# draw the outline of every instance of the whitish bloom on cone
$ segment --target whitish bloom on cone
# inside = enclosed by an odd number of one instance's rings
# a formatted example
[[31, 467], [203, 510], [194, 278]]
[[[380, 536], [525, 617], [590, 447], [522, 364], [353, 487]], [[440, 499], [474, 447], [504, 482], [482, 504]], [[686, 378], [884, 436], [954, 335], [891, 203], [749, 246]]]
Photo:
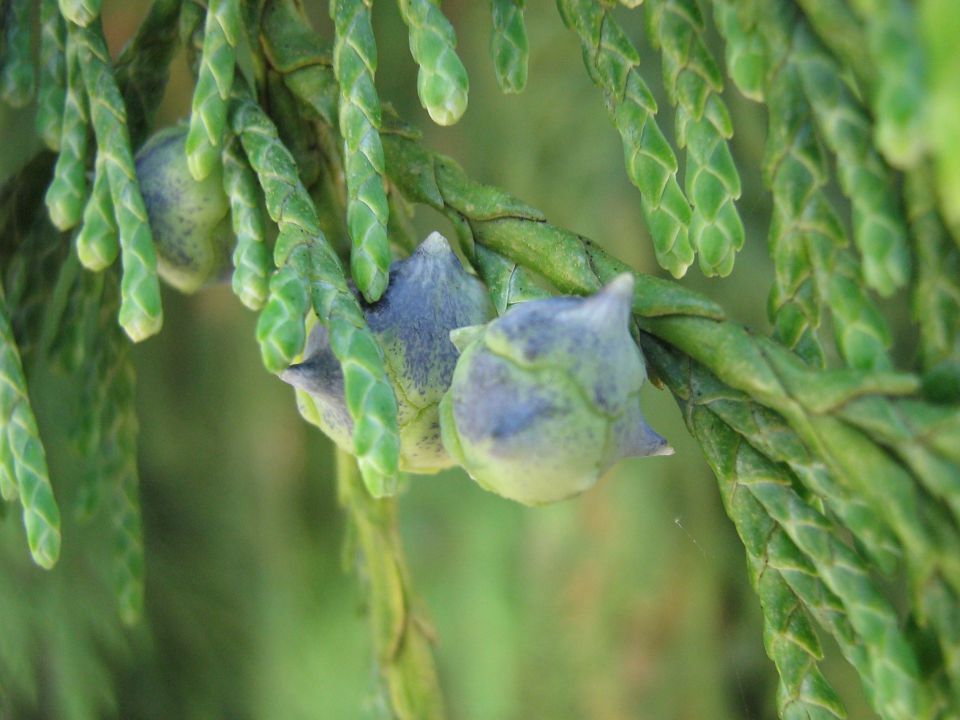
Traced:
[[[432, 233], [410, 257], [391, 264], [388, 288], [380, 300], [372, 304], [361, 302], [368, 324], [384, 351], [388, 375], [397, 397], [400, 434], [400, 468], [406, 471], [424, 473], [437, 471], [453, 464], [441, 441], [437, 407], [449, 385], [457, 359], [457, 351], [449, 337], [454, 328], [486, 322], [495, 314], [484, 284], [465, 271], [443, 235]], [[353, 452], [353, 425], [346, 407], [342, 370], [329, 345], [327, 330], [319, 322], [311, 332], [303, 361], [282, 373], [280, 378], [306, 393], [298, 393], [302, 414], [317, 425], [342, 448]]]
[[634, 279], [625, 273], [593, 296], [585, 298], [553, 298], [516, 305], [501, 318], [484, 327], [458, 329], [452, 337], [462, 352], [449, 390], [441, 405], [441, 423], [446, 449], [482, 487], [503, 496], [532, 506], [570, 498], [593, 486], [600, 475], [623, 457], [672, 454], [671, 446], [646, 423], [640, 407], [640, 390], [646, 378], [644, 359], [629, 330]]

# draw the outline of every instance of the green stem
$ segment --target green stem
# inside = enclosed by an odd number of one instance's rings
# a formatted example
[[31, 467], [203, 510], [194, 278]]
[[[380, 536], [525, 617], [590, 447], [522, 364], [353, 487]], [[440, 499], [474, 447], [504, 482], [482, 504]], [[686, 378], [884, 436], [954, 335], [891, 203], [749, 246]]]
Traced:
[[261, 23], [261, 41], [265, 58], [272, 68], [282, 75], [283, 81], [304, 106], [314, 112], [330, 128], [336, 128], [338, 123], [339, 88], [333, 69], [333, 61], [331, 49], [323, 38], [313, 31], [292, 0], [266, 0]]
[[415, 613], [411, 584], [398, 533], [396, 500], [392, 498], [376, 499], [369, 495], [360, 481], [356, 463], [352, 456], [337, 449], [337, 487], [339, 500], [355, 533], [358, 567], [366, 580], [370, 618], [377, 661], [392, 711], [399, 720], [441, 720], [445, 713], [428, 635], [423, 621]]

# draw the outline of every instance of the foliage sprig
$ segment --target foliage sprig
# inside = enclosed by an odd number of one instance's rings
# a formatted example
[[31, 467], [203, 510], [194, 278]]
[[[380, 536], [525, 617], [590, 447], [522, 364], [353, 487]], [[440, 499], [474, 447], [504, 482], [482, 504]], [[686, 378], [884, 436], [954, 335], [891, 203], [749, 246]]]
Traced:
[[501, 89], [507, 93], [521, 93], [527, 83], [529, 47], [523, 13], [525, 0], [490, 0], [493, 28], [491, 39], [491, 50], [497, 81]]
[[[769, 124], [765, 176], [773, 194], [774, 211], [769, 240], [776, 278], [769, 302], [777, 338], [809, 361], [823, 366], [825, 360], [818, 332], [827, 308], [831, 309], [837, 350], [846, 363], [853, 367], [886, 369], [891, 366], [887, 351], [891, 338], [885, 321], [868, 296], [859, 279], [859, 264], [845, 249], [845, 230], [825, 191], [829, 180], [825, 149], [814, 125], [813, 108], [804, 94], [799, 53], [805, 26], [792, 7], [778, 1], [764, 5], [757, 23], [765, 34], [770, 72], [766, 80]], [[887, 253], [881, 251], [878, 265]], [[871, 245], [871, 251], [885, 250]]]
[[433, 0], [398, 0], [401, 14], [408, 28], [410, 51], [419, 68], [417, 87], [421, 103], [435, 123], [442, 125], [450, 125], [456, 123], [466, 110], [469, 90], [469, 80], [462, 62], [456, 52], [456, 36], [453, 27]]
[[694, 251], [689, 238], [690, 206], [677, 181], [678, 163], [674, 152], [656, 122], [657, 104], [639, 71], [640, 56], [621, 26], [611, 16], [606, 7], [591, 0], [561, 0], [559, 6], [565, 24], [576, 32], [580, 41], [585, 65], [592, 80], [602, 91], [609, 114], [622, 138], [627, 174], [640, 191], [644, 216], [653, 241], [658, 262], [675, 277], [682, 277], [694, 258]]
[[339, 126], [344, 139], [344, 161], [348, 194], [347, 223], [353, 245], [350, 258], [352, 276], [364, 298], [373, 303], [381, 297], [388, 283], [390, 254], [387, 226], [389, 211], [383, 181], [383, 152], [379, 134], [381, 115], [380, 105], [374, 82], [377, 63], [376, 47], [370, 16], [370, 2], [363, 0], [331, 0], [331, 12], [335, 24], [336, 38], [333, 55], [335, 74], [341, 90], [339, 101]]
[[0, 421], [0, 460], [3, 464], [0, 474], [0, 491], [4, 500], [10, 501], [19, 497], [23, 510], [23, 520], [31, 554], [35, 562], [42, 567], [50, 568], [56, 563], [60, 553], [60, 516], [49, 479], [45, 453], [29, 397], [20, 357], [17, 348], [2, 287], [0, 287]]
[[261, 310], [267, 298], [269, 278], [272, 268], [269, 249], [266, 243], [266, 230], [256, 178], [242, 154], [239, 140], [233, 138], [227, 144], [222, 155], [224, 191], [230, 200], [232, 225], [237, 241], [233, 256], [234, 271], [232, 281], [233, 291], [245, 306], [253, 310]]
[[191, 173], [196, 180], [204, 180], [219, 163], [227, 121], [227, 108], [235, 73], [236, 49], [242, 30], [240, 7], [238, 0], [211, 0], [206, 16], [203, 46], [196, 85], [193, 97], [189, 131], [186, 142], [188, 165]]
[[877, 65], [872, 87], [873, 107], [877, 119], [876, 134], [877, 145], [890, 162], [900, 167], [912, 167], [921, 158], [926, 148], [926, 141], [924, 131], [926, 105], [923, 98], [924, 78], [924, 59], [917, 39], [918, 27], [916, 15], [911, 5], [903, 0], [853, 0], [851, 4], [864, 24], [871, 55]]
[[2, 45], [0, 43], [0, 97], [8, 104], [17, 108], [26, 106], [32, 101], [36, 88], [36, 73], [32, 53], [32, 20], [34, 4], [31, 0], [11, 0], [3, 7]]
[[119, 322], [133, 341], [140, 341], [158, 332], [162, 324], [162, 314], [156, 256], [146, 210], [137, 180], [126, 120], [125, 106], [110, 65], [110, 59], [98, 23], [88, 28], [70, 27], [69, 40], [78, 42], [86, 87], [89, 98], [91, 119], [108, 180], [117, 223], [123, 268]]
[[89, 129], [86, 91], [83, 81], [79, 45], [75, 35], [70, 35], [66, 44], [66, 88], [65, 103], [62, 109], [61, 126], [59, 137], [60, 151], [57, 157], [54, 178], [46, 192], [46, 201], [50, 214], [51, 220], [58, 229], [68, 230], [81, 221], [86, 193], [86, 166]]
[[664, 60], [664, 86], [676, 107], [676, 133], [678, 146], [686, 148], [685, 190], [693, 207], [689, 232], [704, 274], [726, 276], [732, 271], [736, 253], [743, 247], [745, 236], [743, 224], [735, 205], [741, 191], [740, 179], [727, 142], [734, 133], [729, 112], [720, 95], [723, 87], [722, 74], [704, 42], [705, 23], [695, 0], [656, 0], [648, 5], [650, 33], [654, 43], [661, 47]]
[[370, 333], [357, 300], [348, 289], [339, 260], [322, 233], [313, 203], [297, 176], [296, 163], [277, 136], [276, 128], [263, 111], [251, 101], [243, 101], [232, 111], [232, 125], [263, 188], [268, 213], [281, 230], [274, 249], [274, 260], [278, 269], [270, 284], [270, 296], [261, 316], [257, 331], [267, 368], [277, 372], [284, 369], [303, 348], [305, 315], [309, 304], [330, 329], [331, 348], [343, 365], [347, 405], [354, 422], [353, 436], [361, 471], [369, 489], [377, 497], [395, 493], [399, 453], [396, 400], [386, 376], [382, 351]]
[[892, 174], [871, 143], [871, 122], [844, 80], [840, 69], [807, 28], [801, 26], [795, 35], [796, 51], [795, 57], [804, 91], [808, 98], [825, 144], [836, 157], [838, 179], [853, 208], [853, 236], [862, 260], [863, 278], [867, 285], [882, 295], [889, 296], [908, 282], [910, 274], [911, 258], [907, 244], [906, 226], [896, 196]]
[[102, 150], [98, 150], [96, 158], [93, 185], [83, 213], [83, 222], [76, 239], [77, 252], [80, 262], [90, 271], [100, 271], [110, 266], [115, 260], [120, 250], [118, 233], [109, 179], [107, 173], [105, 156]]
[[[842, 633], [837, 638], [846, 656], [863, 674], [871, 700], [881, 716], [894, 718], [925, 717], [930, 714], [930, 701], [926, 698], [914, 652], [900, 628], [898, 617], [891, 604], [880, 594], [858, 556], [842, 542], [829, 520], [809, 506], [792, 488], [791, 474], [762, 455], [709, 408], [715, 400], [727, 401], [728, 390], [693, 363], [673, 360], [658, 363], [672, 373], [664, 379], [681, 404], [685, 419], [705, 451], [708, 461], [718, 478], [728, 510], [748, 548], [760, 542], [760, 567], [772, 556], [795, 558], [782, 574], [789, 585], [801, 588], [822, 582], [829, 591], [817, 593], [833, 605], [829, 613], [810, 611], [823, 617], [827, 631], [838, 629], [829, 618], [840, 618]], [[658, 346], [648, 345], [648, 350], [666, 360]], [[789, 539], [789, 543], [774, 532], [775, 527]], [[773, 606], [772, 612], [780, 612], [783, 606]], [[802, 590], [797, 595], [806, 603]], [[782, 707], [781, 715], [789, 717]]]
[[66, 87], [66, 61], [65, 57], [66, 25], [59, 11], [57, 0], [42, 0], [40, 7], [41, 40], [39, 58], [40, 62], [37, 98], [36, 125], [38, 133], [49, 149], [56, 151], [60, 149], [61, 118], [64, 111]]

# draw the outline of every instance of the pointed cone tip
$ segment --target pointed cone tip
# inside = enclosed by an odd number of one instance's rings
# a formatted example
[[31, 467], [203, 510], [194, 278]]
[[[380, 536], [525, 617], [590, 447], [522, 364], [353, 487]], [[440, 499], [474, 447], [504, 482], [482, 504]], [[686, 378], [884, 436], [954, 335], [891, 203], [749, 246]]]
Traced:
[[671, 456], [675, 454], [675, 450], [664, 437], [647, 425], [647, 429], [649, 437], [655, 443], [649, 452], [647, 456]]
[[634, 286], [635, 282], [633, 275], [629, 273], [622, 273], [592, 296], [586, 298], [585, 307], [598, 316], [612, 320], [618, 323], [625, 322], [632, 310]]
[[296, 364], [290, 366], [278, 374], [279, 378], [290, 385], [298, 388], [302, 388], [304, 383], [304, 377], [305, 373], [303, 364]]
[[663, 445], [652, 452], [650, 456], [671, 456], [675, 454], [675, 449], [668, 443], [664, 439]]
[[642, 432], [623, 448], [623, 457], [637, 457], [670, 456], [676, 454], [674, 449], [667, 440], [645, 423]]
[[432, 255], [453, 253], [451, 247], [448, 241], [443, 235], [438, 232], [432, 232], [416, 249], [415, 254]]
[[631, 273], [622, 273], [602, 288], [598, 294], [612, 296], [621, 300], [627, 300], [632, 306], [632, 301], [635, 284], [635, 276]]
[[465, 351], [467, 347], [483, 334], [486, 326], [482, 324], [478, 324], [454, 329], [450, 331], [449, 336], [452, 343], [461, 355]]

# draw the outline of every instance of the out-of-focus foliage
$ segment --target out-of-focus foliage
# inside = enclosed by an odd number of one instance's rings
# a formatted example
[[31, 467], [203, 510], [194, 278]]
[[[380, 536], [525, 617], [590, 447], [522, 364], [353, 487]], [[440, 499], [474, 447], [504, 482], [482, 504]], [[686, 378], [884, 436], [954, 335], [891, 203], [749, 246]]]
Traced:
[[[960, 310], [956, 52], [950, 0], [669, 0], [536, 3], [337, 0], [305, 7], [322, 43], [288, 2], [250, 3], [239, 0], [59, 0], [8, 0], [0, 12], [0, 105], [2, 198], [0, 408], [9, 420], [0, 433], [0, 718], [464, 718], [570, 718], [953, 717], [960, 683], [960, 460], [956, 449]], [[585, 295], [627, 268], [640, 272], [633, 307], [655, 387], [644, 390], [644, 413], [676, 449], [675, 457], [622, 462], [579, 500], [531, 510], [484, 492], [457, 470], [396, 482], [396, 416], [380, 353], [346, 284], [345, 265], [367, 299], [384, 292], [384, 228], [400, 249], [439, 228], [484, 277], [500, 310], [550, 289]], [[132, 166], [146, 132], [190, 116], [189, 169], [204, 177], [221, 164], [237, 242], [230, 282], [187, 298], [159, 290], [150, 230]], [[346, 392], [363, 475], [297, 414], [292, 390], [273, 376], [302, 350], [308, 308], [330, 325], [336, 355], [348, 368]], [[659, 265], [679, 277], [684, 286], [656, 279]]]

